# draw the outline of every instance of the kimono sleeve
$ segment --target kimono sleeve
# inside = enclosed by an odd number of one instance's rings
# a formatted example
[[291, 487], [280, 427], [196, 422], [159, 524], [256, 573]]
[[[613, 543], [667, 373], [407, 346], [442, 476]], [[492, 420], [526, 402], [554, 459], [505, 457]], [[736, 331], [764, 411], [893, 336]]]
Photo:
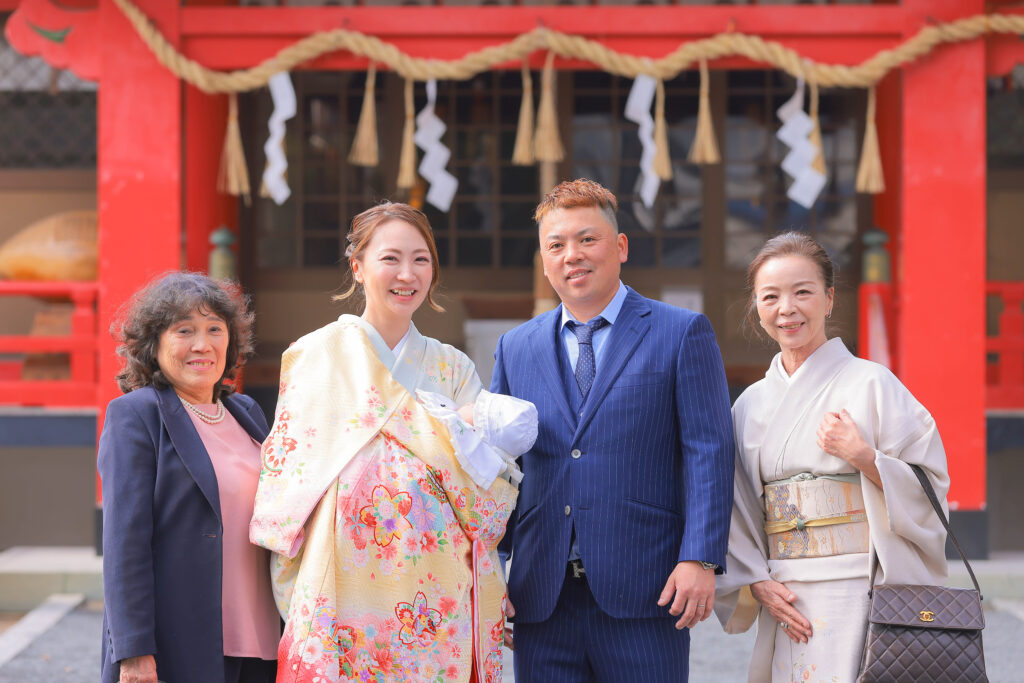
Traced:
[[894, 376], [884, 375], [879, 378], [880, 386], [877, 395], [877, 427], [875, 463], [883, 484], [881, 491], [871, 483], [864, 484], [865, 503], [884, 506], [889, 531], [916, 548], [930, 575], [945, 575], [945, 530], [910, 467], [912, 463], [924, 468], [947, 515], [946, 497], [950, 484], [944, 448], [933, 418], [928, 412]]
[[[736, 467], [734, 482], [734, 503], [731, 516], [726, 573], [716, 579], [715, 611], [726, 633], [739, 633], [748, 630], [757, 617], [760, 607], [749, 587], [754, 583], [769, 579], [767, 537], [764, 531], [765, 515], [761, 496], [751, 480], [744, 454], [737, 445]], [[737, 414], [737, 430], [741, 429], [742, 418]], [[744, 443], [738, 434], [736, 444]]]
[[[333, 380], [339, 373], [323, 344], [296, 344], [287, 349], [282, 356], [280, 383], [274, 422], [262, 446], [262, 468], [254, 504], [254, 513], [250, 525], [250, 542], [289, 557], [295, 556], [301, 548], [305, 535], [303, 525], [341, 466], [333, 467], [330, 462], [337, 454], [331, 434], [339, 421], [332, 401], [323, 398], [328, 395], [335, 399], [341, 393]], [[309, 429], [316, 429], [326, 447], [310, 448]]]
[[456, 365], [454, 375], [454, 387], [453, 398], [459, 406], [474, 402], [483, 387], [482, 383], [475, 369], [475, 365], [471, 359], [461, 352], [455, 350], [455, 357], [453, 361]]

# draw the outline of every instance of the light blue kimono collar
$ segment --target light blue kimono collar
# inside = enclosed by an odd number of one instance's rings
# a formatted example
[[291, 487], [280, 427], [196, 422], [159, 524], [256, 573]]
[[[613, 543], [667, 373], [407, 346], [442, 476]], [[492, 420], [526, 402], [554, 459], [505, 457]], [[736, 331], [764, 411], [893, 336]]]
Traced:
[[421, 371], [426, 350], [426, 338], [420, 333], [412, 322], [403, 343], [398, 344], [399, 352], [397, 356], [387, 344], [377, 330], [370, 324], [360, 317], [349, 314], [344, 314], [339, 317], [339, 322], [356, 323], [361, 327], [371, 342], [381, 363], [391, 371], [393, 377], [411, 393], [415, 392]]

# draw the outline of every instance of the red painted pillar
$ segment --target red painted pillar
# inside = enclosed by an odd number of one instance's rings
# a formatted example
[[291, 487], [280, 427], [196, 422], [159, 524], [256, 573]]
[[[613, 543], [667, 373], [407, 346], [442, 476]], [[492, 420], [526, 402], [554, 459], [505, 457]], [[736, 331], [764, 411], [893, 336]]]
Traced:
[[[102, 74], [98, 97], [98, 180], [100, 312], [102, 329], [108, 327], [120, 306], [143, 284], [157, 274], [181, 267], [181, 87], [178, 79], [159, 63], [112, 2], [102, 2]], [[172, 45], [179, 41], [179, 9], [177, 4], [158, 0], [142, 0], [136, 3], [155, 23]], [[107, 341], [100, 358], [100, 407], [118, 393], [113, 380], [119, 367], [112, 341]]]
[[[895, 374], [900, 375], [898, 347], [900, 336], [898, 311], [894, 309], [898, 303], [900, 263], [900, 235], [902, 196], [902, 72], [897, 70], [884, 78], [876, 88], [878, 115], [876, 119], [880, 152], [886, 187], [885, 192], [875, 196], [873, 202], [873, 224], [890, 236], [886, 248], [890, 256], [891, 278], [890, 295], [893, 307], [886, 319], [889, 324], [887, 330], [891, 354], [891, 368]], [[861, 311], [860, 335], [863, 339], [868, 332], [864, 322], [867, 302], [861, 300], [859, 304]], [[865, 345], [861, 344], [860, 353], [864, 354]]]
[[[143, 284], [161, 272], [180, 268], [182, 262], [181, 167], [181, 87], [177, 78], [159, 63], [112, 1], [100, 2], [101, 31], [96, 48], [101, 52], [101, 74], [98, 95], [98, 129], [99, 309], [101, 330], [108, 329], [120, 306]], [[101, 431], [106, 402], [119, 394], [114, 378], [120, 367], [112, 338], [101, 335], [97, 404], [99, 408], [98, 427]], [[162, 0], [136, 0], [136, 4], [147, 14], [173, 46], [179, 43], [179, 3]]]
[[224, 225], [238, 233], [238, 202], [234, 197], [219, 193], [216, 188], [221, 154], [227, 122], [228, 100], [227, 95], [208, 95], [191, 86], [185, 85], [184, 92], [184, 189], [185, 265], [188, 270], [207, 272], [210, 249], [209, 236], [217, 227]]
[[[238, 238], [238, 199], [219, 193], [216, 188], [227, 122], [228, 108], [228, 95], [209, 95], [190, 85], [184, 83], [184, 195], [183, 199], [185, 246], [185, 268], [193, 271], [208, 272], [211, 247], [208, 236], [221, 225], [233, 230]], [[185, 6], [221, 7], [238, 5], [238, 0], [184, 0], [181, 4]], [[236, 240], [235, 249], [237, 254], [239, 244]]]
[[[902, 125], [902, 189], [899, 298], [900, 336], [897, 352], [901, 379], [935, 417], [945, 445], [952, 482], [949, 501], [966, 533], [958, 536], [981, 555], [987, 554], [985, 379], [986, 136], [985, 45], [980, 39], [961, 44], [942, 46], [927, 57], [906, 67], [903, 76]], [[908, 14], [907, 30], [913, 32], [933, 19], [944, 21], [985, 11], [983, 0], [903, 0]]]

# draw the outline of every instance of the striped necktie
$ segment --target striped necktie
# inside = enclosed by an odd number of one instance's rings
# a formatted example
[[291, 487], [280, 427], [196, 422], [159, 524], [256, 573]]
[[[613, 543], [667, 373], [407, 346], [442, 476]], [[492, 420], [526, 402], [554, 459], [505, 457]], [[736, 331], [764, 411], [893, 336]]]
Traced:
[[596, 317], [586, 324], [570, 321], [566, 323], [577, 338], [579, 347], [579, 353], [575, 370], [575, 375], [580, 391], [585, 399], [595, 378], [596, 366], [592, 342], [593, 334], [609, 322], [602, 317]]

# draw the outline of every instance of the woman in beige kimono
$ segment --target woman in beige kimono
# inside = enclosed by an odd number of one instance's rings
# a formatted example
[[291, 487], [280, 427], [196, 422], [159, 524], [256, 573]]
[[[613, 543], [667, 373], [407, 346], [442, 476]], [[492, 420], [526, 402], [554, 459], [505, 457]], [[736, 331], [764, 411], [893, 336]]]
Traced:
[[909, 465], [922, 466], [943, 503], [949, 484], [944, 451], [933, 418], [888, 369], [851, 355], [839, 338], [827, 339], [825, 325], [834, 305], [834, 268], [820, 244], [801, 233], [787, 233], [769, 240], [748, 268], [751, 321], [780, 346], [764, 378], [748, 388], [733, 407], [737, 447], [737, 470], [726, 574], [719, 582], [715, 609], [727, 632], [743, 632], [757, 621], [757, 634], [748, 681], [821, 681], [851, 683], [856, 679], [866, 630], [870, 563], [879, 561], [878, 583], [941, 583], [946, 574], [944, 531]]
[[519, 473], [512, 458], [530, 447], [536, 435], [536, 412], [532, 404], [483, 392], [472, 362], [459, 350], [419, 334], [411, 316], [424, 301], [440, 311], [433, 297], [438, 278], [436, 247], [425, 215], [408, 205], [384, 203], [354, 217], [347, 252], [354, 282], [344, 297], [360, 289], [366, 298], [362, 317], [348, 315], [298, 340], [284, 353], [275, 422], [263, 448], [263, 466], [250, 533], [252, 541], [275, 552], [272, 567], [275, 596], [287, 626], [278, 651], [279, 682], [388, 681], [500, 681], [504, 625], [505, 575], [494, 551], [516, 499]]

